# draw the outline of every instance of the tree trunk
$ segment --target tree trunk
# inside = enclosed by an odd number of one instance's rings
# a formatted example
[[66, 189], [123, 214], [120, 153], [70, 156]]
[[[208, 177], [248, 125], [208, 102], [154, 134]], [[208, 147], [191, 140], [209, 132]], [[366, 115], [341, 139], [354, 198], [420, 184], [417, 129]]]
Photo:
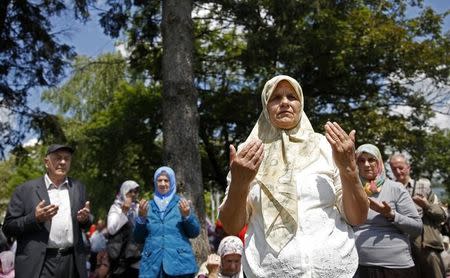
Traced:
[[[4, 38], [8, 36], [7, 31], [5, 25], [6, 20], [7, 16], [8, 6], [9, 6], [11, 1], [9, 0], [2, 0], [0, 4], [0, 38]], [[1, 49], [4, 51], [5, 49], [0, 48]]]
[[191, 200], [194, 206], [202, 228], [200, 236], [193, 240], [193, 246], [198, 262], [206, 260], [209, 248], [205, 220], [205, 204], [203, 196], [203, 188], [198, 134], [199, 118], [197, 107], [198, 94], [194, 86], [193, 61], [194, 38], [193, 33], [193, 24], [191, 16], [193, 0], [164, 0], [162, 8], [162, 25], [163, 55], [162, 62], [163, 84], [163, 128], [164, 150], [164, 160], [176, 173], [178, 190], [187, 198]]

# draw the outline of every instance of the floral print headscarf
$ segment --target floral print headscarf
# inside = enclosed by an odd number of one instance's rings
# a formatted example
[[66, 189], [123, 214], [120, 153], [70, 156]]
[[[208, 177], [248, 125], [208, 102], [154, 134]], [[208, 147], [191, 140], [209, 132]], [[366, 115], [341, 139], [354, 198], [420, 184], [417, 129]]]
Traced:
[[373, 180], [369, 181], [364, 178], [360, 176], [361, 181], [363, 185], [365, 191], [368, 196], [372, 196], [372, 195], [381, 192], [381, 187], [386, 179], [386, 175], [384, 165], [381, 154], [379, 150], [375, 145], [369, 144], [364, 144], [359, 147], [356, 151], [356, 158], [357, 160], [362, 153], [366, 153], [376, 158], [377, 162], [377, 166], [378, 170], [376, 178]]

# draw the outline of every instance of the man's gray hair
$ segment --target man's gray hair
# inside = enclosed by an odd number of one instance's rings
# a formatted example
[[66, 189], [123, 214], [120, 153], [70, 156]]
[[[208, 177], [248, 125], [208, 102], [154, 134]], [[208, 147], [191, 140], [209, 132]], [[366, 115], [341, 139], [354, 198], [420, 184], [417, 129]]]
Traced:
[[401, 153], [395, 153], [390, 156], [388, 162], [389, 160], [389, 164], [392, 159], [399, 157], [403, 159], [407, 165], [410, 165], [409, 159], [407, 158], [405, 154]]

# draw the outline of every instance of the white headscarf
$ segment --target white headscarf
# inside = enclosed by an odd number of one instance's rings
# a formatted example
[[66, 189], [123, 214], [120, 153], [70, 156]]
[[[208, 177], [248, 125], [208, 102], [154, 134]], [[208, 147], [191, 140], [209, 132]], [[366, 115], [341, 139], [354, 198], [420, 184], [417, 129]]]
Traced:
[[[233, 236], [227, 236], [222, 239], [218, 248], [217, 254], [222, 258], [225, 256], [234, 254], [241, 255], [242, 257], [243, 251], [243, 243], [239, 237]], [[243, 277], [243, 274], [242, 267], [241, 265], [240, 271], [231, 276], [227, 276], [222, 274], [223, 273], [219, 273], [218, 277], [221, 278], [239, 278]]]
[[[293, 171], [298, 171], [303, 169], [319, 158], [320, 151], [319, 146], [320, 135], [315, 133], [307, 117], [303, 111], [304, 103], [302, 90], [297, 80], [285, 75], [279, 75], [266, 82], [261, 97], [263, 110], [251, 133], [244, 144], [255, 138], [259, 138], [263, 142], [265, 155], [257, 175], [256, 179], [262, 190], [261, 198], [265, 237], [267, 242], [275, 252], [279, 252], [294, 236], [298, 227], [298, 212], [297, 187], [294, 178]], [[284, 80], [288, 81], [292, 86], [300, 101], [300, 110], [301, 116], [298, 124], [293, 128], [289, 130], [280, 129], [271, 124], [267, 104], [278, 83]]]
[[217, 253], [220, 257], [223, 257], [227, 255], [234, 254], [242, 255], [243, 253], [243, 244], [242, 240], [238, 237], [234, 236], [227, 236], [222, 239], [219, 245]]
[[115, 203], [122, 205], [126, 198], [126, 194], [130, 191], [135, 189], [139, 187], [139, 184], [136, 182], [132, 180], [128, 180], [124, 182], [123, 182], [120, 188], [120, 190], [116, 197]]
[[[124, 182], [123, 182], [118, 193], [114, 202], [118, 207], [121, 207], [125, 200], [128, 192], [135, 189], [139, 187], [138, 183], [132, 180], [128, 180]], [[127, 214], [127, 216], [130, 222], [130, 224], [134, 225], [135, 219], [137, 215], [137, 203], [133, 201], [130, 209]]]

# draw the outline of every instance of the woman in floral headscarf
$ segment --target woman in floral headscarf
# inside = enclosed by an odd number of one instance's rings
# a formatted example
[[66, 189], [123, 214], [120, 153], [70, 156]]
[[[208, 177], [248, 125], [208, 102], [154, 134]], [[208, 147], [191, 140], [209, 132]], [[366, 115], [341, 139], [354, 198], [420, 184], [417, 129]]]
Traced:
[[369, 144], [364, 144], [357, 149], [356, 156], [359, 173], [364, 189], [369, 197], [370, 209], [366, 223], [354, 227], [359, 258], [359, 264], [357, 275], [362, 278], [366, 277], [389, 278], [399, 277], [412, 278], [417, 277], [411, 252], [409, 236], [413, 238], [420, 234], [422, 227], [422, 222], [412, 199], [402, 184], [392, 181], [386, 177], [383, 161], [379, 150], [376, 146]]
[[227, 236], [221, 240], [220, 244], [218, 248], [217, 255], [213, 254], [209, 255], [207, 261], [203, 263], [198, 274], [197, 273], [197, 278], [244, 278], [243, 273], [241, 265], [241, 259], [243, 252], [243, 243], [239, 237], [233, 236]]
[[229, 183], [224, 200], [220, 207], [219, 217], [227, 233], [236, 234], [248, 223], [248, 227], [245, 237], [245, 249], [242, 263], [244, 274], [249, 277], [352, 277], [357, 267], [357, 257], [352, 228], [346, 223], [361, 224], [366, 220], [368, 205], [367, 197], [361, 186], [356, 167], [354, 142], [355, 130], [348, 134], [336, 123], [328, 122], [325, 126], [326, 136], [315, 133], [303, 110], [304, 101], [301, 87], [296, 80], [288, 76], [279, 75], [266, 82], [261, 97], [263, 110], [254, 128], [246, 141], [237, 153], [234, 147], [230, 145], [230, 168]]

